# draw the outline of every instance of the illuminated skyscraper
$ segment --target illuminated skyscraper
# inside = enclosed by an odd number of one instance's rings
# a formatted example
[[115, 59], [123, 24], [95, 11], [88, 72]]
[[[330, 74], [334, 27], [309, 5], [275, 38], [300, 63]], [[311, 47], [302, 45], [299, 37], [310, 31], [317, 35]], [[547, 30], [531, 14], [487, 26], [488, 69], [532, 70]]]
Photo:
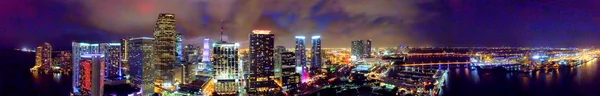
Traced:
[[74, 91], [74, 95], [89, 96], [102, 96], [103, 88], [104, 76], [104, 55], [102, 54], [86, 54], [88, 53], [79, 55], [80, 60], [78, 60], [79, 64], [74, 64], [72, 65], [77, 65], [79, 66], [76, 72], [78, 72], [78, 78], [73, 78], [78, 80], [76, 81], [78, 82], [72, 82], [75, 84]]
[[[305, 37], [303, 36], [297, 36], [295, 37], [296, 41], [295, 50], [296, 61], [297, 73], [301, 73], [302, 72], [302, 68], [306, 67], [306, 54], [305, 41]], [[299, 69], [301, 70], [298, 70]]]
[[128, 60], [127, 60], [130, 65], [129, 73], [133, 84], [135, 86], [142, 89], [142, 92], [143, 96], [151, 96], [154, 92], [154, 78], [155, 72], [154, 74], [155, 69], [154, 62], [154, 41], [153, 43], [154, 38], [144, 37], [139, 37], [137, 38], [132, 38], [128, 40]]
[[176, 63], [179, 64], [182, 62], [183, 58], [183, 48], [182, 41], [183, 37], [182, 39], [182, 35], [181, 33], [177, 33], [176, 36], [176, 46], [175, 50], [176, 54], [175, 52], [177, 58]]
[[202, 54], [202, 62], [210, 62], [210, 40], [207, 38], [205, 38], [203, 43], [204, 43]]
[[312, 54], [311, 59], [311, 71], [320, 69], [322, 65], [321, 50], [321, 41], [320, 36], [312, 36], [311, 39], [312, 46], [311, 51], [311, 56]]
[[42, 61], [40, 62], [42, 62], [41, 67], [43, 70], [50, 70], [52, 65], [52, 46], [48, 43], [44, 43], [42, 46], [41, 57]]
[[351, 58], [352, 60], [356, 60], [362, 58], [363, 58], [364, 52], [364, 47], [363, 40], [355, 40], [351, 42]]
[[104, 56], [105, 68], [106, 66], [104, 76], [111, 77], [115, 77], [122, 76], [121, 63], [121, 55], [120, 57], [121, 51], [121, 44], [119, 43], [100, 43], [100, 49], [101, 53], [104, 53], [105, 57]]
[[301, 83], [300, 82], [300, 74], [296, 72], [295, 66], [296, 68], [295, 60], [296, 58], [294, 53], [285, 51], [286, 52], [281, 52], [280, 54], [282, 74], [282, 78], [281, 83], [282, 81], [282, 87], [284, 90], [285, 91], [289, 90], [290, 91], [298, 92], [297, 88], [297, 84]]
[[128, 38], [121, 39], [121, 43], [120, 41], [121, 47], [121, 55], [120, 53], [121, 61], [122, 69], [123, 75], [129, 75], [129, 73], [128, 73], [130, 68], [129, 67], [128, 60], [127, 62], [128, 58], [128, 44], [129, 38]]
[[214, 63], [213, 70], [215, 71], [213, 77], [215, 82], [214, 87], [214, 89], [217, 94], [223, 95], [230, 94], [228, 95], [237, 94], [238, 92], [238, 86], [240, 86], [239, 81], [241, 76], [239, 76], [239, 66], [240, 66], [238, 62], [238, 52], [239, 44], [237, 43], [232, 43], [220, 42], [214, 44], [213, 47], [214, 60], [213, 65]]
[[39, 70], [40, 66], [41, 67], [43, 59], [42, 58], [42, 52], [43, 48], [42, 46], [38, 46], [36, 49], [36, 61], [35, 66], [31, 69], [35, 70]]
[[369, 40], [366, 40], [364, 49], [366, 50], [364, 51], [366, 55], [364, 56], [371, 57], [372, 52], [370, 51], [372, 51], [371, 47], [372, 49], [372, 44], [371, 39], [367, 39]]
[[[276, 46], [274, 53], [274, 64], [275, 68], [274, 71], [275, 75], [274, 76], [276, 79], [277, 80], [281, 82], [282, 70], [281, 72], [282, 68], [281, 70], [282, 62], [282, 58], [281, 53], [286, 52], [287, 52], [284, 46]], [[294, 62], [292, 63], [295, 63], [295, 59]]]
[[248, 94], [262, 94], [267, 93], [271, 88], [271, 90], [275, 88], [274, 77], [274, 71], [275, 67], [273, 63], [274, 44], [274, 40], [275, 34], [270, 34], [271, 30], [253, 30], [249, 37], [249, 53], [250, 60], [248, 82]]
[[154, 41], [155, 57], [157, 61], [155, 63], [156, 72], [155, 79], [155, 83], [160, 84], [164, 86], [170, 86], [173, 84], [174, 66], [177, 60], [176, 53], [177, 36], [175, 29], [175, 18], [174, 14], [168, 13], [161, 13], [158, 18], [155, 27], [153, 35], [154, 35]]
[[[79, 91], [82, 85], [82, 79], [85, 74], [83, 74], [84, 72], [80, 70], [84, 69], [84, 66], [82, 66], [82, 58], [81, 56], [85, 54], [101, 54], [99, 46], [99, 44], [92, 44], [86, 43], [72, 42], [72, 62], [73, 80], [73, 84], [74, 93], [76, 94], [80, 94]], [[92, 67], [88, 68], [89, 69]]]

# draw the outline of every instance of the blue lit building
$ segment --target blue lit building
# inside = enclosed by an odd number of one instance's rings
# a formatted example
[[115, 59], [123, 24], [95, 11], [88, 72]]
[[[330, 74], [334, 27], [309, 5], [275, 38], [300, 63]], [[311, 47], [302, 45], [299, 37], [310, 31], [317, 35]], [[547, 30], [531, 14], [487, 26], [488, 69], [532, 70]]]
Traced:
[[312, 36], [311, 39], [312, 46], [311, 51], [311, 68], [310, 66], [311, 71], [320, 69], [322, 66], [321, 48], [321, 41], [320, 36]]
[[153, 65], [154, 61], [154, 41], [153, 43], [154, 38], [144, 37], [140, 37], [136, 38], [132, 38], [128, 40], [128, 54], [128, 60], [127, 60], [130, 65], [129, 73], [130, 75], [130, 79], [134, 86], [135, 86], [141, 89], [144, 96], [150, 95], [154, 93], [154, 78], [155, 72], [154, 74], [155, 69]]

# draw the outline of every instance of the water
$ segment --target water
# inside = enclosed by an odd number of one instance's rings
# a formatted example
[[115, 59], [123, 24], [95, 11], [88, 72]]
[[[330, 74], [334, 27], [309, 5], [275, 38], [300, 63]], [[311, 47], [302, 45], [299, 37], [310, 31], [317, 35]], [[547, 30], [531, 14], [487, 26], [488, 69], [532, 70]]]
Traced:
[[67, 74], [59, 74], [30, 72], [28, 69], [34, 66], [35, 60], [35, 53], [25, 53], [16, 51], [8, 50], [3, 50], [1, 55], [2, 57], [1, 66], [0, 85], [2, 85], [0, 88], [0, 93], [2, 93], [2, 96], [69, 96], [71, 89], [71, 76]]
[[526, 73], [514, 73], [492, 72], [483, 72], [464, 67], [448, 68], [448, 80], [444, 88], [443, 95], [448, 96], [462, 96], [466, 95], [475, 96], [596, 96], [600, 95], [600, 90], [597, 89], [600, 87], [600, 74], [596, 74], [599, 68], [597, 60], [589, 62], [590, 63], [573, 68], [564, 68], [549, 70], [543, 70]]

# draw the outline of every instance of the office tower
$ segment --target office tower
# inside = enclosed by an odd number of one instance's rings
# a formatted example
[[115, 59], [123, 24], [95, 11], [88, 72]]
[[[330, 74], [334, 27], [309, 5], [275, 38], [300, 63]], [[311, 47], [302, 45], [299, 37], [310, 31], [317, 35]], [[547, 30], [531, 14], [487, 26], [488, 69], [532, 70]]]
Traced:
[[105, 65], [104, 60], [105, 62], [104, 55], [102, 54], [87, 54], [80, 56], [85, 59], [90, 58], [87, 60], [91, 60], [91, 83], [91, 96], [104, 96], [102, 95], [103, 91], [104, 87], [103, 88], [104, 82], [104, 72]]
[[38, 46], [36, 49], [36, 61], [35, 66], [31, 69], [35, 70], [39, 70], [39, 69], [42, 65], [42, 60], [43, 62], [42, 56], [42, 52], [43, 48], [42, 46]]
[[78, 82], [72, 82], [75, 84], [74, 91], [74, 95], [93, 96], [102, 96], [104, 82], [104, 78], [103, 74], [104, 70], [104, 55], [102, 54], [90, 54], [84, 53], [86, 54], [79, 55], [80, 60], [78, 60], [79, 64], [72, 64], [74, 65], [78, 65], [77, 74], [80, 75], [78, 78], [73, 78], [78, 80]]
[[[282, 74], [282, 87], [284, 91], [290, 90], [289, 91], [297, 92], [297, 84], [301, 83], [300, 82], [300, 75], [295, 71], [296, 63], [295, 65], [296, 58], [294, 53], [285, 51], [280, 53]], [[279, 47], [278, 48], [279, 50]]]
[[357, 59], [363, 58], [364, 51], [364, 47], [363, 40], [353, 40], [351, 43], [351, 60], [354, 61], [359, 60]]
[[175, 18], [174, 14], [168, 13], [160, 13], [155, 26], [154, 33], [153, 32], [155, 45], [154, 45], [156, 62], [155, 63], [155, 70], [157, 74], [155, 76], [155, 83], [160, 84], [165, 87], [171, 86], [173, 82], [174, 68], [177, 59], [176, 54], [176, 46], [177, 38], [175, 30]]
[[302, 68], [305, 67], [306, 67], [306, 56], [305, 41], [305, 37], [303, 36], [297, 36], [295, 37], [296, 41], [295, 50], [296, 61], [296, 65], [297, 69], [301, 69], [300, 70], [296, 70], [298, 74], [302, 72]]
[[182, 35], [181, 33], [177, 33], [176, 36], [176, 46], [175, 50], [177, 59], [176, 61], [178, 61], [175, 63], [180, 64], [181, 64], [181, 63], [183, 59], [183, 50], [182, 39]]
[[215, 71], [213, 77], [215, 82], [214, 87], [215, 92], [220, 95], [228, 95], [237, 94], [238, 90], [239, 82], [239, 71], [238, 56], [238, 52], [239, 44], [237, 43], [232, 43], [221, 42], [213, 44], [213, 48], [214, 61], [213, 64], [214, 64], [213, 69]]
[[118, 77], [122, 76], [121, 65], [121, 58], [120, 53], [121, 55], [121, 44], [119, 43], [100, 43], [100, 49], [101, 53], [104, 53], [105, 70], [104, 76], [111, 77]]
[[275, 89], [274, 76], [274, 71], [275, 67], [273, 63], [274, 44], [274, 40], [275, 34], [270, 34], [271, 30], [253, 30], [249, 37], [249, 56], [250, 60], [248, 82], [248, 94], [258, 94], [267, 93], [271, 89]]
[[129, 67], [128, 60], [127, 62], [128, 58], [128, 44], [129, 38], [123, 38], [120, 43], [121, 45], [121, 55], [120, 53], [121, 59], [122, 71], [124, 75], [129, 75], [129, 73], [128, 73], [130, 68]]
[[131, 79], [130, 79], [134, 86], [138, 87], [138, 88], [142, 89], [142, 94], [145, 96], [149, 96], [153, 94], [154, 92], [154, 78], [155, 72], [154, 74], [155, 69], [154, 62], [154, 38], [144, 37], [139, 37], [137, 38], [132, 38], [128, 40], [128, 54], [128, 60], [127, 60], [129, 65], [130, 63], [130, 68], [128, 73], [130, 74]]
[[321, 41], [320, 36], [312, 36], [311, 39], [312, 46], [311, 51], [311, 68], [310, 66], [311, 71], [317, 70], [321, 68], [322, 64], [321, 49]]
[[365, 51], [363, 52], [367, 55], [364, 56], [371, 57], [371, 49], [372, 51], [371, 46], [372, 46], [371, 43], [371, 39], [367, 39], [369, 40], [366, 40], [364, 49]]
[[52, 65], [52, 46], [48, 43], [44, 43], [42, 46], [41, 58], [42, 60], [41, 68], [45, 70], [50, 70]]
[[210, 40], [207, 38], [204, 39], [204, 44], [202, 54], [202, 62], [210, 62]]
[[189, 44], [185, 46], [184, 45], [183, 51], [185, 51], [181, 54], [183, 54], [183, 59], [185, 62], [194, 63], [200, 61], [198, 60], [199, 58], [199, 51], [198, 47], [197, 47], [193, 45]]
[[286, 52], [287, 52], [284, 46], [276, 46], [274, 53], [274, 67], [275, 65], [274, 73], [275, 73], [274, 77], [275, 77], [277, 81], [281, 82], [282, 70], [281, 72], [282, 68], [281, 70], [282, 62], [281, 53]]
[[[79, 94], [79, 91], [78, 91], [81, 87], [82, 81], [81, 81], [83, 77], [81, 76], [85, 75], [83, 71], [79, 71], [83, 69], [82, 63], [81, 62], [82, 58], [81, 56], [85, 54], [98, 54], [102, 53], [99, 50], [99, 44], [92, 44], [86, 43], [72, 42], [72, 60], [73, 64], [72, 62], [73, 80], [73, 86], [74, 92], [75, 94]], [[89, 69], [92, 67], [88, 68]]]

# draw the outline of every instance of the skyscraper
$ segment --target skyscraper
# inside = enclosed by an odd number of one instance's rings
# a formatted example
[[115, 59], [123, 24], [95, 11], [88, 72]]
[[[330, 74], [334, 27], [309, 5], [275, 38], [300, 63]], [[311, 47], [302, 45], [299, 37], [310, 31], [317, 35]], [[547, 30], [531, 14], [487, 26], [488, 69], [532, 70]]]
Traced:
[[120, 53], [121, 59], [121, 64], [123, 75], [129, 75], [129, 73], [128, 73], [130, 68], [129, 67], [128, 60], [127, 62], [128, 58], [128, 42], [130, 38], [123, 38], [120, 43], [121, 45], [121, 55]]
[[160, 13], [155, 26], [153, 36], [154, 34], [154, 39], [155, 45], [154, 45], [156, 62], [155, 63], [156, 73], [155, 78], [155, 83], [160, 84], [165, 87], [169, 87], [173, 84], [174, 66], [177, 60], [176, 53], [176, 45], [177, 41], [175, 29], [175, 15], [171, 13]]
[[[280, 82], [281, 82], [282, 70], [281, 68], [282, 64], [282, 58], [281, 53], [286, 52], [287, 52], [284, 46], [276, 46], [274, 53], [274, 64], [275, 68], [274, 71], [275, 75], [273, 76]], [[294, 62], [291, 63], [295, 63], [295, 59]]]
[[311, 69], [310, 67], [311, 71], [312, 71], [320, 69], [322, 65], [321, 48], [321, 41], [320, 36], [312, 36], [311, 39], [312, 46], [311, 51]]
[[138, 87], [138, 88], [142, 89], [142, 92], [143, 96], [151, 96], [154, 92], [154, 74], [155, 69], [154, 62], [154, 41], [153, 43], [154, 38], [144, 37], [139, 37], [137, 38], [132, 38], [127, 41], [129, 41], [127, 45], [128, 49], [128, 64], [130, 64], [130, 68], [128, 73], [130, 74], [131, 80], [134, 86]]
[[210, 62], [210, 40], [207, 38], [205, 38], [203, 43], [204, 43], [202, 54], [202, 62]]
[[41, 59], [42, 59], [41, 63], [42, 62], [41, 66], [42, 66], [41, 68], [45, 70], [50, 70], [52, 65], [52, 46], [48, 43], [44, 43], [42, 46]]
[[285, 51], [280, 53], [282, 74], [282, 88], [286, 91], [290, 90], [288, 91], [298, 92], [297, 88], [297, 84], [301, 83], [300, 82], [300, 74], [298, 73], [296, 73], [295, 68], [296, 67], [295, 60], [296, 58], [293, 52], [289, 52]]
[[72, 82], [75, 84], [76, 88], [74, 86], [74, 94], [76, 95], [91, 96], [102, 96], [103, 90], [104, 76], [104, 55], [102, 54], [88, 54], [87, 53], [79, 55], [80, 61], [79, 59], [80, 64], [72, 64], [75, 65], [79, 65], [77, 73], [79, 75], [78, 78], [73, 78], [78, 80], [78, 82]]
[[175, 50], [176, 54], [175, 52], [177, 58], [176, 62], [177, 64], [181, 64], [181, 63], [183, 59], [183, 49], [182, 40], [183, 38], [181, 33], [177, 33], [176, 36], [176, 46]]
[[39, 69], [42, 65], [42, 60], [43, 62], [42, 56], [42, 52], [43, 48], [42, 46], [38, 46], [36, 49], [36, 61], [35, 66], [31, 69], [35, 70], [39, 70]]
[[239, 43], [234, 43], [220, 42], [214, 44], [213, 47], [214, 60], [213, 65], [214, 63], [213, 70], [215, 71], [213, 77], [215, 82], [214, 87], [215, 92], [220, 95], [227, 95], [237, 94], [238, 90], [239, 82], [239, 78], [242, 76], [239, 76], [239, 70], [238, 57], [237, 52], [238, 54]]
[[262, 94], [266, 93], [271, 89], [275, 89], [274, 75], [274, 71], [275, 67], [273, 63], [274, 44], [274, 40], [275, 34], [270, 34], [271, 30], [253, 30], [249, 37], [249, 49], [250, 55], [249, 53], [250, 60], [248, 82], [248, 94]]
[[120, 57], [121, 51], [121, 44], [119, 43], [100, 43], [100, 49], [101, 53], [104, 53], [105, 70], [104, 76], [111, 77], [113, 77], [122, 76], [121, 65], [121, 55]]
[[371, 39], [370, 39], [366, 40], [365, 48], [364, 46], [365, 51], [364, 51], [367, 57], [371, 57], [372, 52], [371, 54], [371, 52], [372, 48], [371, 50], [372, 44], [371, 43]]
[[[72, 42], [72, 62], [73, 80], [73, 84], [74, 93], [76, 94], [80, 94], [79, 89], [81, 89], [83, 84], [82, 80], [86, 78], [83, 77], [85, 72], [84, 72], [80, 70], [86, 69], [81, 65], [85, 65], [81, 62], [82, 60], [82, 55], [89, 54], [101, 54], [100, 47], [99, 49], [99, 44], [92, 44], [86, 43]], [[91, 67], [87, 66], [90, 68], [86, 68], [91, 70]]]
[[364, 47], [363, 40], [355, 40], [351, 42], [351, 58], [354, 62], [354, 60], [359, 60], [357, 59], [363, 58], [364, 52]]
[[302, 68], [306, 67], [306, 54], [305, 41], [305, 37], [303, 36], [296, 36], [295, 39], [296, 39], [295, 48], [296, 64], [297, 69], [296, 71], [297, 73], [301, 73], [302, 72]]

